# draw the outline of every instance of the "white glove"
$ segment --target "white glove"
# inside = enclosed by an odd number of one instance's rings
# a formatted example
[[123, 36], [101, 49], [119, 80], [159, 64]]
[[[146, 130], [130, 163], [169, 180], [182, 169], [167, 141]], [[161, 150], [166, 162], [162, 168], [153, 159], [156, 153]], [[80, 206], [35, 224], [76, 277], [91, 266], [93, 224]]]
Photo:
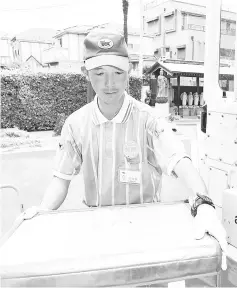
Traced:
[[33, 206], [29, 208], [24, 211], [20, 216], [21, 217], [25, 220], [31, 219], [39, 213], [39, 212], [44, 211], [51, 211], [48, 209], [43, 209], [42, 207], [38, 206]]
[[219, 243], [222, 250], [222, 270], [226, 270], [227, 268], [226, 260], [227, 250], [227, 246], [228, 246], [226, 238], [226, 232], [220, 220], [218, 219], [216, 211], [213, 207], [207, 204], [201, 204], [197, 209], [197, 214], [194, 219], [195, 231], [195, 237], [197, 240], [203, 238], [206, 232], [216, 238], [216, 239]]

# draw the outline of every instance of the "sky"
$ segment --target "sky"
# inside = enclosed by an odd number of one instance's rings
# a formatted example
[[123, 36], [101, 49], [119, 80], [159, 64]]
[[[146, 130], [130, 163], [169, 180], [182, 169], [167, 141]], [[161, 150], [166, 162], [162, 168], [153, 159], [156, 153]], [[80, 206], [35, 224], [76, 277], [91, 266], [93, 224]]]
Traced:
[[[16, 34], [31, 28], [52, 28], [56, 30], [59, 30], [78, 25], [96, 25], [109, 22], [123, 23], [122, 0], [0, 0], [0, 31], [6, 32], [12, 34]], [[140, 26], [140, 0], [129, 0], [128, 24], [135, 28]], [[228, 6], [235, 7], [237, 6], [237, 0], [223, 0]], [[205, 0], [182, 0], [186, 2], [193, 2], [199, 4], [205, 3]], [[143, 0], [143, 3], [150, 2], [150, 0]]]
[[[0, 30], [12, 33], [18, 33], [30, 28], [52, 28], [58, 30], [77, 25], [96, 25], [113, 21], [114, 22], [122, 23], [123, 19], [122, 6], [122, 0], [39, 0], [0, 0]], [[139, 27], [139, 0], [130, 0], [130, 5], [129, 10], [134, 12], [129, 14], [130, 20], [129, 22], [136, 25], [135, 27]]]

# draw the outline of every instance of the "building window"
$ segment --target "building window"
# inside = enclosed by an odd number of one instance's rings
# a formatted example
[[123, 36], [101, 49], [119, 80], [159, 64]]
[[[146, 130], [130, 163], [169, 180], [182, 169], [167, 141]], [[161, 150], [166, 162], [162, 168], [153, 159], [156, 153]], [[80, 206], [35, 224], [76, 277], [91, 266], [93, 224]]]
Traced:
[[168, 60], [169, 59], [171, 58], [171, 54], [172, 54], [170, 50], [170, 47], [166, 47], [165, 50], [166, 54], [165, 52], [165, 56]]
[[222, 19], [221, 24], [221, 34], [225, 35], [229, 35], [234, 36], [236, 35], [236, 22], [234, 21], [228, 21], [224, 19]]
[[147, 33], [154, 34], [160, 34], [161, 32], [160, 21], [159, 17], [154, 18], [156, 19], [151, 19], [147, 21]]
[[187, 14], [182, 14], [182, 24], [181, 29], [183, 30], [187, 28]]
[[59, 41], [60, 46], [62, 47], [62, 38], [60, 38]]
[[132, 62], [132, 69], [135, 71], [139, 70], [138, 69], [139, 63], [137, 62]]
[[164, 16], [164, 28], [166, 32], [172, 32], [176, 30], [176, 28], [175, 21], [176, 21], [174, 12], [170, 12], [172, 13], [166, 13]]
[[129, 43], [128, 42], [128, 47], [129, 49], [133, 49], [133, 44]]
[[190, 30], [194, 30], [201, 31], [205, 32], [205, 17], [202, 15], [196, 15], [188, 14], [188, 17], [186, 27]]
[[229, 32], [230, 28], [230, 22], [227, 22], [226, 25], [226, 30], [228, 30]]
[[154, 52], [154, 55], [158, 58], [160, 58], [162, 55], [162, 49], [161, 48], [157, 48]]
[[48, 64], [52, 67], [55, 67], [59, 65], [59, 62], [52, 62]]
[[220, 57], [224, 59], [234, 60], [235, 58], [235, 51], [234, 49], [230, 49], [220, 48]]
[[182, 48], [177, 48], [177, 59], [184, 60], [185, 60], [186, 54], [186, 47], [180, 47]]

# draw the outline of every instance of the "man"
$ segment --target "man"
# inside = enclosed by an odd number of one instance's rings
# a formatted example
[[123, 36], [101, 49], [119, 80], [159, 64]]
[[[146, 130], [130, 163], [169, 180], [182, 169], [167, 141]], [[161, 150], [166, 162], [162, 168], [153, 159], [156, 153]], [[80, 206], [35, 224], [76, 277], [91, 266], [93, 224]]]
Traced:
[[218, 239], [224, 252], [226, 252], [226, 243], [224, 230], [216, 215], [211, 199], [205, 197], [207, 193], [205, 184], [194, 167], [181, 142], [176, 139], [170, 127], [165, 122], [153, 115], [153, 109], [144, 103], [137, 101], [126, 93], [128, 74], [131, 68], [129, 62], [127, 46], [122, 35], [116, 32], [107, 31], [103, 29], [97, 29], [90, 32], [84, 40], [85, 50], [84, 54], [85, 62], [85, 73], [93, 88], [96, 93], [94, 100], [69, 116], [64, 125], [56, 157], [54, 177], [44, 197], [40, 207], [26, 211], [25, 218], [30, 218], [40, 210], [51, 210], [58, 209], [66, 197], [71, 179], [82, 169], [85, 187], [85, 204], [89, 206], [123, 205], [155, 202], [159, 200], [159, 186], [162, 173], [179, 177], [192, 191], [192, 213], [197, 224], [197, 238], [202, 238], [207, 230]]

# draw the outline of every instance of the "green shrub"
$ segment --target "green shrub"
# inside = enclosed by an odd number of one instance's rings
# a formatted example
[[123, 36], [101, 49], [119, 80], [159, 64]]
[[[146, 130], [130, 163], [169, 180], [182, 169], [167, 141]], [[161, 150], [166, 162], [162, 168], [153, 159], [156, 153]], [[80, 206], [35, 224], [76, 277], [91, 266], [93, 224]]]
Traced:
[[[72, 73], [39, 73], [35, 74], [29, 73], [10, 73], [5, 73], [1, 75], [1, 128], [10, 128], [17, 127], [22, 130], [31, 131], [55, 130], [55, 134], [59, 133], [62, 122], [61, 115], [65, 118], [75, 111], [83, 106], [87, 103], [87, 82], [84, 75]], [[142, 79], [131, 76], [129, 80], [129, 92], [131, 96], [139, 100], [141, 99], [141, 95]]]
[[63, 114], [59, 114], [57, 119], [56, 122], [54, 129], [54, 136], [58, 136], [61, 135], [61, 131], [64, 124], [66, 120], [67, 116], [66, 117], [65, 113], [61, 113]]
[[146, 86], [150, 86], [150, 80], [151, 78], [150, 74], [143, 74], [143, 85]]
[[137, 77], [133, 76], [130, 76], [129, 79], [129, 91], [128, 91], [131, 96], [137, 100], [139, 100], [140, 102], [141, 98], [142, 82], [142, 78]]
[[148, 74], [148, 70], [152, 67], [148, 66], [144, 66], [146, 67], [143, 67], [143, 77], [142, 75], [143, 81], [143, 85], [146, 86], [150, 86], [150, 82], [151, 74]]

